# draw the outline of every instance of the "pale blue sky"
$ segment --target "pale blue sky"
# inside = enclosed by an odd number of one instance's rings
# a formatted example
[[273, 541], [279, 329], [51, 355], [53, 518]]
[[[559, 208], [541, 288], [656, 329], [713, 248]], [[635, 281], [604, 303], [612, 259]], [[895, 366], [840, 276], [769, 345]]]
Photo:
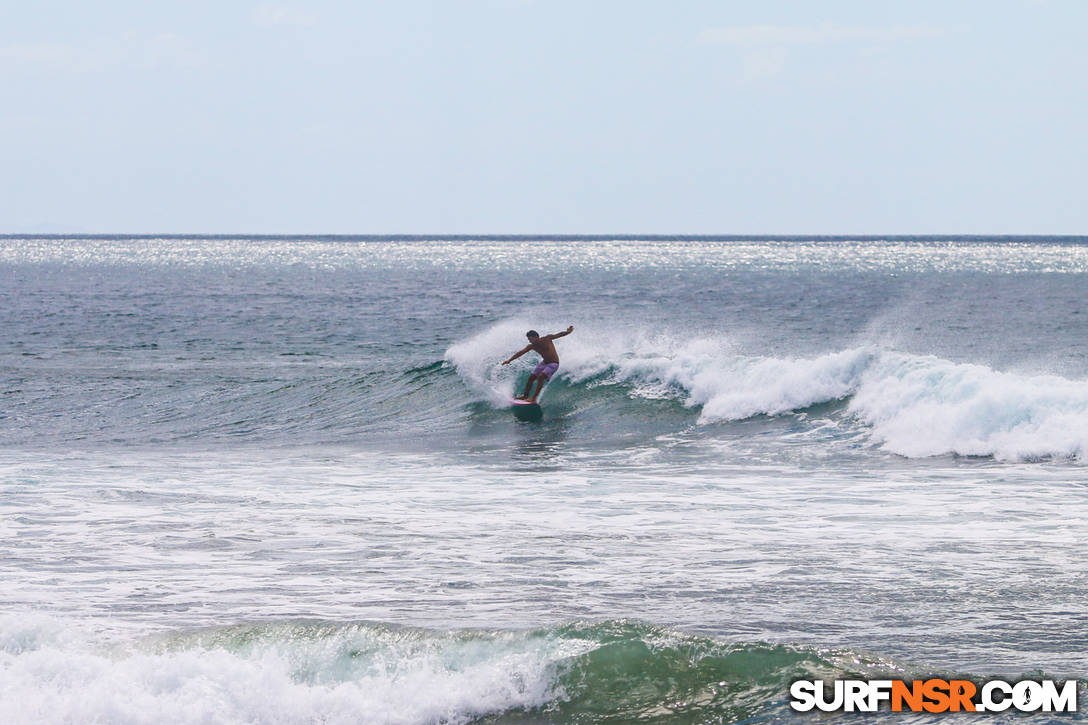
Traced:
[[457, 233], [1088, 233], [1088, 0], [929, 1], [679, 2], [500, 0], [468, 2], [57, 2], [42, 0], [0, 8], [0, 232]]

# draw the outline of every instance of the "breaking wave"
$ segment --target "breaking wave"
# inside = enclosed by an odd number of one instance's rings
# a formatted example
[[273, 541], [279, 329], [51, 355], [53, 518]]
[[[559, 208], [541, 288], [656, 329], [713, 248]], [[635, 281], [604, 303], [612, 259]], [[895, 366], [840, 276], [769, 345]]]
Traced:
[[774, 711], [784, 712], [789, 682], [802, 677], [896, 670], [894, 664], [867, 660], [854, 653], [758, 643], [733, 643], [627, 620], [568, 624], [535, 630], [424, 630], [369, 623], [338, 623], [312, 620], [243, 625], [103, 643], [53, 620], [0, 620], [0, 719], [10, 723], [110, 722], [119, 725], [145, 723], [379, 723], [402, 724], [489, 722], [730, 722]]
[[[627, 399], [671, 399], [697, 411], [696, 423], [704, 425], [792, 413], [835, 401], [844, 401], [846, 415], [865, 428], [873, 443], [890, 452], [912, 458], [949, 454], [992, 457], [1002, 461], [1026, 461], [1050, 458], [1083, 460], [1088, 449], [1088, 380], [1072, 380], [1053, 375], [1027, 375], [997, 371], [985, 366], [862, 346], [809, 358], [764, 357], [739, 354], [723, 338], [703, 337], [684, 339], [642, 335], [626, 336], [583, 335], [564, 339], [559, 379], [567, 385], [587, 389], [617, 385]], [[520, 339], [526, 324], [507, 320], [448, 350], [446, 356], [470, 391], [493, 405], [502, 406], [513, 391], [515, 380], [528, 364], [499, 368], [496, 363], [509, 353], [510, 341]]]

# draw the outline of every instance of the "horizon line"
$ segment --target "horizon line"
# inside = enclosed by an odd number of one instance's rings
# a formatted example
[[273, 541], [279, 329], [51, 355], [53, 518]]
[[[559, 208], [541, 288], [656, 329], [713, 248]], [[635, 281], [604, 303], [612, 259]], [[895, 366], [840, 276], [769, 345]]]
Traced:
[[485, 240], [568, 241], [586, 240], [595, 241], [647, 241], [696, 240], [737, 241], [852, 240], [863, 241], [947, 239], [1045, 239], [1088, 240], [1088, 233], [950, 233], [942, 232], [920, 233], [757, 233], [562, 233], [558, 234], [538, 233], [326, 233], [310, 232], [302, 233], [216, 232], [193, 233], [157, 232], [0, 232], [0, 239], [149, 239], [158, 238], [181, 239], [336, 239], [352, 240], [457, 241]]

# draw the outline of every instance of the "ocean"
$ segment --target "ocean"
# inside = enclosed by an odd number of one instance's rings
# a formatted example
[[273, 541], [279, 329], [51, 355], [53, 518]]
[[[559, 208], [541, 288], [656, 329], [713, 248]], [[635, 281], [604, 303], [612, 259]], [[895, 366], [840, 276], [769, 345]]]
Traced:
[[[1088, 238], [992, 237], [433, 237], [52, 236], [0, 238], [0, 723], [703, 723], [873, 720], [796, 714], [789, 707], [789, 684], [796, 679], [865, 677], [1088, 678]], [[518, 422], [508, 406], [537, 357], [499, 364], [525, 345], [524, 331], [560, 332], [572, 324], [575, 332], [556, 342], [562, 366], [542, 395], [542, 421]], [[972, 722], [1083, 721], [1076, 715], [966, 716]], [[949, 716], [882, 713], [876, 721], [948, 722]]]

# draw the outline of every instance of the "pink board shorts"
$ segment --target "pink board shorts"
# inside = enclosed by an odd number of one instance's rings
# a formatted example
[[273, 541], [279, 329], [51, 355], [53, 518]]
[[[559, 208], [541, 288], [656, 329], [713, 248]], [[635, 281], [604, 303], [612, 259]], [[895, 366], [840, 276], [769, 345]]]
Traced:
[[551, 381], [550, 380], [559, 367], [559, 363], [547, 363], [541, 362], [533, 369], [532, 374], [535, 376], [543, 376], [545, 380]]

